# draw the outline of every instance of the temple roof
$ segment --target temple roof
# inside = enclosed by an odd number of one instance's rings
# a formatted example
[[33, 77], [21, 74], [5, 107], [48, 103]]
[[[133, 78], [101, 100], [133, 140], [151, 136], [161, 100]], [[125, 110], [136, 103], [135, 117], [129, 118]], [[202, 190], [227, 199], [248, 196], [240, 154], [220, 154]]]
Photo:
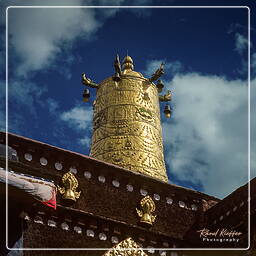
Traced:
[[[98, 232], [114, 232], [118, 238], [124, 239], [127, 233], [133, 234], [133, 239], [142, 243], [145, 247], [149, 245], [151, 240], [155, 242], [154, 247], [179, 247], [197, 246], [198, 240], [194, 241], [198, 237], [197, 230], [201, 227], [216, 228], [224, 226], [231, 227], [246, 228], [247, 205], [248, 192], [247, 185], [241, 187], [222, 200], [216, 198], [194, 190], [163, 182], [147, 176], [127, 170], [118, 166], [100, 161], [85, 155], [77, 153], [27, 138], [13, 134], [8, 134], [8, 140], [9, 146], [17, 157], [9, 161], [9, 168], [23, 173], [53, 180], [56, 185], [60, 183], [62, 175], [70, 170], [74, 173], [78, 180], [81, 196], [74, 205], [68, 207], [64, 205], [60, 193], [57, 197], [57, 209], [54, 213], [40, 206], [33, 206], [28, 212], [31, 218], [38, 218], [37, 212], [42, 212], [41, 218], [44, 223], [53, 218], [57, 221], [59, 226], [68, 219], [75, 227], [85, 221], [89, 227], [97, 227]], [[140, 225], [135, 210], [141, 200], [146, 194], [152, 197], [156, 205], [156, 212], [157, 218], [155, 224], [149, 229]], [[255, 178], [251, 182], [251, 214], [255, 214]], [[0, 143], [5, 145], [6, 134], [0, 131]], [[0, 156], [0, 166], [5, 167], [5, 158]], [[36, 223], [31, 222], [28, 232], [32, 232]], [[55, 240], [48, 241], [46, 247], [54, 246]], [[16, 191], [12, 191], [10, 195], [14, 204]], [[26, 208], [31, 199], [25, 200], [22, 195]], [[246, 230], [242, 239], [246, 239]], [[246, 240], [242, 240], [242, 247]], [[80, 246], [73, 241], [75, 245]]]
[[[126, 223], [126, 225], [136, 227], [140, 230], [147, 230], [139, 226], [135, 209], [138, 203], [145, 194], [150, 195], [156, 201], [156, 213], [158, 217], [156, 224], [152, 227], [151, 232], [176, 239], [182, 239], [183, 236], [196, 220], [197, 216], [203, 211], [202, 202], [213, 202], [217, 203], [220, 199], [190, 189], [171, 184], [168, 184], [145, 175], [130, 171], [115, 165], [103, 162], [90, 157], [20, 136], [12, 134], [8, 134], [8, 138], [9, 146], [17, 151], [18, 162], [9, 161], [9, 167], [16, 171], [23, 172], [30, 175], [34, 175], [53, 180], [58, 185], [63, 174], [72, 168], [79, 182], [79, 188], [82, 192], [81, 197], [74, 206], [77, 213], [81, 211], [94, 216], [103, 216], [108, 219], [117, 223]], [[0, 132], [0, 143], [5, 144], [5, 133]], [[57, 205], [62, 206], [61, 195], [57, 196]], [[42, 158], [47, 159], [47, 164], [43, 166], [40, 162]], [[63, 170], [57, 170], [57, 163], [61, 163]], [[1, 166], [4, 166], [4, 158], [0, 162]], [[109, 206], [107, 202], [112, 202]], [[29, 154], [30, 157], [26, 159]]]

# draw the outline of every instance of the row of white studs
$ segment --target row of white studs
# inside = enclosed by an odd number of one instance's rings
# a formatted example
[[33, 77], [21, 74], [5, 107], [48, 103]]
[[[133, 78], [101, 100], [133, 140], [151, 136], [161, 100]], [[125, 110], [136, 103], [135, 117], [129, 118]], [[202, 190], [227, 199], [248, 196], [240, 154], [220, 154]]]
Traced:
[[[197, 211], [198, 208], [197, 205], [193, 204], [192, 203], [191, 208], [188, 208], [185, 203], [186, 202], [180, 201], [179, 202], [179, 206], [182, 208], [186, 208], [194, 210], [192, 211]], [[98, 175], [98, 181], [102, 183], [104, 183], [106, 182], [106, 178], [104, 176], [100, 175], [99, 177]], [[134, 185], [128, 184], [126, 186], [127, 191], [132, 192], [133, 192], [134, 189], [133, 186]], [[113, 180], [112, 183], [113, 186], [118, 188], [119, 186], [120, 188], [120, 182], [117, 180]], [[84, 173], [84, 177], [88, 179], [89, 179], [93, 176], [92, 175], [90, 172], [86, 171]], [[173, 203], [173, 199], [169, 197], [166, 197], [166, 203], [170, 205]], [[140, 194], [143, 196], [145, 196], [149, 193], [144, 189], [140, 189]], [[160, 195], [155, 193], [153, 196], [154, 200], [158, 201], [161, 199]]]
[[[95, 232], [91, 229], [86, 229], [86, 236], [91, 237], [95, 237]], [[51, 227], [57, 227], [57, 222], [51, 219], [47, 221], [47, 225]], [[65, 222], [64, 222], [60, 224], [61, 229], [66, 230], [64, 231], [69, 231], [70, 229], [69, 225]], [[35, 216], [34, 221], [35, 223], [40, 224], [44, 224], [44, 223], [43, 219], [39, 216]], [[102, 232], [98, 234], [99, 241], [100, 240], [107, 240], [107, 235], [104, 233]], [[83, 229], [79, 226], [74, 226], [74, 228], [73, 228], [76, 233], [81, 234], [83, 233]], [[117, 237], [116, 236], [112, 236], [111, 238], [111, 242], [114, 243], [118, 243], [119, 241]], [[30, 220], [29, 216], [25, 216], [24, 220]]]
[[[224, 219], [225, 215], [221, 215], [219, 218], [220, 222], [221, 221]], [[236, 212], [238, 208], [237, 206], [234, 206], [232, 210], [234, 212]], [[226, 217], [228, 217], [231, 213], [230, 209], [229, 211], [226, 212]], [[244, 204], [244, 202], [242, 201], [239, 206], [240, 207], [242, 207]], [[214, 220], [213, 224], [216, 224], [217, 222], [217, 220]]]
[[[39, 161], [41, 162], [39, 163], [43, 166], [46, 166], [48, 164], [48, 160], [44, 157], [41, 157]], [[32, 161], [33, 157], [30, 153], [25, 153], [24, 157], [27, 161], [31, 162], [29, 161]], [[54, 166], [55, 166], [56, 170], [60, 170], [59, 171], [63, 169], [63, 165], [59, 162], [56, 162]], [[70, 167], [70, 171], [72, 171], [75, 175], [77, 172], [77, 171], [75, 167]]]
[[[106, 241], [108, 238], [106, 234], [102, 232], [101, 231], [98, 235], [99, 240], [104, 241]], [[91, 237], [95, 237], [95, 232], [91, 229], [86, 229], [86, 233], [85, 231], [86, 236]], [[69, 231], [70, 229], [69, 225], [65, 222], [64, 222], [60, 224], [60, 227], [63, 229], [61, 230]], [[46, 224], [50, 227], [57, 227], [57, 222], [53, 220], [48, 220]], [[35, 216], [34, 221], [35, 223], [40, 224], [44, 224], [43, 219], [39, 216]], [[83, 229], [79, 226], [74, 226], [74, 228], [73, 228], [76, 233], [81, 234], [83, 233]], [[119, 243], [119, 240], [117, 236], [111, 236], [110, 239], [113, 244], [115, 244]], [[150, 246], [146, 247], [149, 248], [148, 252], [151, 253], [155, 253], [155, 250]], [[161, 256], [165, 256], [167, 252], [163, 251], [159, 251], [159, 253]], [[30, 217], [27, 215], [23, 218], [27, 221], [30, 221]], [[164, 247], [169, 247], [169, 243], [165, 242], [163, 244]]]
[[[197, 205], [193, 204], [192, 203], [191, 208], [187, 207], [184, 201], [179, 201], [179, 205], [181, 208], [185, 208], [190, 209], [194, 211], [197, 211], [198, 208]], [[60, 171], [61, 170], [64, 168], [60, 162], [56, 162], [55, 164], [55, 168]], [[46, 166], [48, 162], [46, 158], [42, 157], [41, 156], [40, 161], [41, 165]], [[106, 178], [103, 176], [102, 175], [98, 176], [98, 182], [104, 183], [106, 182]], [[92, 175], [89, 171], [85, 171], [84, 173], [84, 177], [88, 179], [91, 179]], [[32, 159], [32, 155], [29, 153], [25, 153], [25, 155], [24, 156], [27, 161], [31, 161]], [[117, 188], [120, 186], [120, 182], [117, 180], [113, 180], [112, 183], [113, 186]], [[127, 184], [126, 187], [127, 191], [132, 192], [134, 188], [133, 187], [131, 184]], [[143, 196], [145, 196], [149, 193], [144, 189], [140, 189], [140, 194]], [[170, 205], [173, 203], [173, 199], [166, 197], [166, 203]], [[156, 201], [159, 201], [161, 198], [159, 194], [154, 194], [153, 197]], [[70, 171], [75, 174], [77, 173], [77, 169], [74, 167], [70, 167]]]

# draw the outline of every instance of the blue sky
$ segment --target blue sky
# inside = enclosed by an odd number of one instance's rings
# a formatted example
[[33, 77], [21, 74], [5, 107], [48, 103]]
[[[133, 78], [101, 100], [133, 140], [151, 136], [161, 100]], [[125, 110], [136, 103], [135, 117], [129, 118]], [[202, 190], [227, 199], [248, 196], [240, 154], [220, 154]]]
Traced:
[[[9, 131], [63, 148], [88, 155], [92, 128], [92, 111], [91, 104], [96, 92], [91, 90], [91, 98], [89, 103], [82, 103], [82, 93], [84, 88], [81, 82], [81, 73], [84, 72], [97, 83], [113, 74], [113, 61], [117, 52], [123, 59], [128, 51], [135, 63], [135, 70], [149, 77], [163, 60], [167, 71], [163, 77], [165, 88], [173, 91], [173, 116], [169, 121], [162, 116], [166, 163], [170, 182], [191, 188], [220, 197], [225, 196], [247, 181], [247, 116], [248, 28], [248, 8], [242, 8], [137, 8], [133, 9], [129, 8], [64, 8], [11, 8], [9, 12], [8, 24], [9, 28], [9, 67], [9, 96], [8, 100], [9, 112]], [[146, 5], [198, 5], [200, 1], [137, 1], [117, 0], [110, 2], [117, 5], [137, 4]], [[251, 10], [252, 25], [251, 30], [251, 62], [252, 70], [256, 68], [256, 55], [253, 40], [255, 36], [255, 9], [252, 5]], [[108, 1], [90, 1], [74, 0], [72, 5], [108, 5]], [[5, 129], [5, 107], [1, 104], [0, 119], [1, 130]], [[70, 5], [70, 1], [43, 1], [44, 5]], [[221, 1], [221, 4], [243, 5], [252, 4], [245, 1]], [[255, 101], [255, 75], [252, 71], [252, 102]], [[5, 80], [1, 79], [1, 96], [4, 102]], [[218, 5], [220, 1], [203, 1], [204, 5]], [[41, 1], [25, 1], [26, 5], [40, 5]], [[9, 5], [15, 5], [15, 1], [7, 1], [0, 11]], [[2, 32], [1, 42], [4, 46], [5, 37]], [[4, 16], [0, 27], [5, 28]], [[252, 131], [256, 127], [252, 118]], [[4, 58], [5, 50], [3, 46], [1, 52]], [[252, 158], [253, 169], [256, 159]]]

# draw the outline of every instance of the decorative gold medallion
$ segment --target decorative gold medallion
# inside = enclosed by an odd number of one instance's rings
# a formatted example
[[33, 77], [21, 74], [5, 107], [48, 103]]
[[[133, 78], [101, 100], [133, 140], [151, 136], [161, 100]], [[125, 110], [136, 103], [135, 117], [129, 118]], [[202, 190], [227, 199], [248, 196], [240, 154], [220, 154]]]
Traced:
[[136, 208], [137, 213], [140, 218], [141, 218], [140, 221], [141, 223], [146, 224], [152, 225], [155, 221], [156, 217], [157, 216], [152, 214], [155, 210], [156, 209], [155, 204], [153, 200], [150, 196], [145, 196], [140, 202], [141, 210], [140, 210]]
[[137, 256], [147, 256], [147, 255], [133, 239], [129, 237], [129, 238], [126, 239], [122, 241], [118, 244], [102, 255], [104, 256]]
[[81, 192], [82, 191], [78, 192], [76, 190], [78, 186], [78, 182], [76, 178], [72, 172], [68, 172], [64, 174], [62, 178], [62, 182], [64, 187], [62, 187], [58, 186], [58, 191], [63, 195], [62, 198], [66, 200], [70, 200], [75, 201], [80, 197]]

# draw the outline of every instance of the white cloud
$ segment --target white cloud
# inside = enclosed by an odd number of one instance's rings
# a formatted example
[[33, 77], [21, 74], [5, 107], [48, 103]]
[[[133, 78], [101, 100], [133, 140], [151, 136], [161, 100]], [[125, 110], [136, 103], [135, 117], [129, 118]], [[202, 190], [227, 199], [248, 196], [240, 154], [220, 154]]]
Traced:
[[18, 67], [17, 72], [18, 75], [26, 75], [30, 71], [34, 71], [49, 67], [57, 57], [61, 57], [64, 48], [70, 46], [77, 37], [82, 37], [85, 39], [89, 39], [94, 32], [99, 28], [100, 24], [95, 17], [95, 11], [92, 9], [81, 9], [77, 8], [65, 9], [26, 9], [9, 9], [9, 29], [11, 38], [10, 42], [19, 58], [20, 58], [21, 63]]
[[46, 102], [50, 113], [54, 115], [58, 113], [56, 112], [59, 107], [59, 103], [55, 100], [51, 98], [47, 98], [49, 99], [46, 99]]
[[[247, 55], [248, 47], [252, 47], [253, 46], [252, 42], [249, 42], [247, 37], [248, 33], [248, 28], [245, 26], [238, 24], [231, 24], [231, 25], [228, 31], [229, 34], [234, 33], [235, 48], [233, 49], [240, 55], [241, 59], [241, 64], [240, 68], [236, 70], [237, 73], [241, 75], [247, 75], [248, 71], [248, 60]], [[239, 32], [236, 31], [241, 31], [241, 33]]]
[[[16, 114], [19, 115], [22, 108], [26, 107], [26, 111], [28, 111], [35, 116], [36, 116], [36, 106], [38, 103], [42, 104], [44, 103], [42, 97], [47, 91], [47, 87], [23, 80], [17, 81], [19, 80], [10, 80], [8, 84], [8, 99], [7, 97], [9, 108], [9, 113], [13, 114], [13, 111], [17, 111]], [[16, 108], [11, 107], [12, 105]], [[5, 89], [5, 84], [3, 88]]]
[[[121, 9], [115, 8], [111, 9], [79, 8], [70, 8], [9, 8], [8, 12], [9, 28], [9, 43], [12, 47], [9, 52], [13, 55], [13, 48], [19, 60], [16, 64], [17, 71], [17, 75], [27, 76], [30, 71], [38, 71], [42, 69], [52, 68], [53, 63], [58, 59], [69, 57], [69, 51], [64, 51], [71, 48], [76, 39], [91, 40], [97, 31], [103, 24], [105, 20], [115, 15]], [[55, 1], [53, 0], [45, 0], [43, 5], [48, 6], [73, 6], [80, 6], [93, 5], [93, 1], [73, 0], [72, 3], [68, 0]], [[28, 0], [23, 5], [42, 5], [42, 2], [37, 0], [35, 1]], [[8, 0], [1, 7], [6, 7], [9, 5], [17, 5], [16, 1]], [[125, 0], [116, 0], [112, 4], [119, 5]], [[97, 4], [103, 4], [107, 1], [102, 0]], [[0, 22], [4, 24], [5, 20], [1, 18]], [[99, 17], [96, 18], [96, 12], [100, 13]], [[66, 66], [69, 63], [65, 62]]]
[[92, 124], [92, 109], [87, 107], [76, 106], [74, 107], [68, 111], [64, 112], [60, 115], [60, 119], [67, 122], [69, 126], [79, 131], [88, 129]]
[[242, 34], [238, 33], [236, 33], [235, 36], [235, 50], [240, 54], [242, 54], [248, 47], [248, 42], [247, 38], [245, 38]]
[[78, 143], [84, 146], [89, 147], [90, 147], [91, 139], [92, 138], [90, 138], [87, 136], [81, 139], [79, 139]]
[[[68, 111], [64, 112], [60, 115], [60, 120], [64, 121], [66, 125], [67, 125], [76, 131], [80, 138], [76, 139], [77, 146], [81, 146], [82, 145], [85, 150], [89, 151], [91, 141], [91, 137], [92, 119], [92, 115], [93, 115], [92, 111], [92, 107], [89, 108], [85, 106], [77, 105]], [[57, 135], [59, 138], [58, 134]]]
[[216, 196], [223, 197], [231, 192], [241, 185], [247, 182], [248, 177], [247, 158], [247, 118], [248, 114], [247, 107], [247, 87], [246, 82], [239, 80], [228, 80], [223, 77], [211, 76], [205, 76], [195, 73], [189, 73], [185, 74], [176, 74], [171, 82], [166, 83], [166, 87], [172, 88], [173, 96], [173, 100], [172, 104], [174, 108], [172, 123], [164, 121], [163, 126], [164, 142], [167, 152], [165, 160], [170, 167], [169, 171], [176, 176], [179, 180], [189, 182], [193, 184], [202, 184], [205, 192]]

